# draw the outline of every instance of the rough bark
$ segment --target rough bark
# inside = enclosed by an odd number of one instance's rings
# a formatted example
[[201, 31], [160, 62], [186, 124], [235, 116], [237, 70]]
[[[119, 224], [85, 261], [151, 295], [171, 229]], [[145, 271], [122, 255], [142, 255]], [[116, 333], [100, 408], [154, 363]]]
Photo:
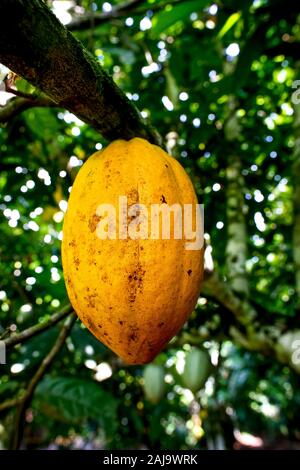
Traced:
[[35, 86], [46, 94], [59, 106], [67, 109], [75, 114], [85, 122], [91, 125], [107, 139], [112, 140], [119, 138], [129, 139], [138, 136], [146, 138], [152, 142], [157, 142], [157, 134], [143, 123], [137, 110], [101, 67], [97, 61], [81, 44], [59, 21], [42, 0], [0, 0], [0, 62]]

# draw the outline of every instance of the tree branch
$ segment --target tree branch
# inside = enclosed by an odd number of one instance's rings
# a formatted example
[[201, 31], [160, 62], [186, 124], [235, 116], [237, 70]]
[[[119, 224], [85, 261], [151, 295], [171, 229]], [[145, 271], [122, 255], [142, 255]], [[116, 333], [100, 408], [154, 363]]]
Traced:
[[33, 99], [28, 99], [19, 97], [17, 98], [13, 98], [8, 102], [6, 106], [0, 108], [0, 123], [4, 123], [8, 121], [20, 113], [28, 109], [35, 107], [57, 107], [57, 104], [53, 102], [53, 101], [46, 97], [42, 97]]
[[105, 23], [112, 20], [125, 17], [129, 14], [134, 15], [140, 15], [146, 13], [147, 10], [151, 10], [152, 12], [161, 10], [167, 5], [171, 5], [182, 2], [182, 0], [168, 0], [165, 2], [160, 2], [156, 4], [150, 4], [143, 0], [130, 0], [114, 7], [111, 11], [107, 12], [96, 12], [85, 14], [83, 16], [73, 19], [67, 26], [70, 31], [77, 30], [82, 30], [86, 29], [90, 27], [92, 22], [94, 27]]
[[66, 108], [98, 131], [108, 140], [114, 140], [119, 138], [130, 139], [136, 136], [147, 138], [150, 142], [159, 143], [159, 137], [155, 131], [146, 126], [135, 107], [102, 68], [94, 56], [87, 51], [81, 44], [59, 21], [42, 0], [1, 0], [0, 5], [0, 62], [46, 94], [60, 107]]
[[[280, 362], [287, 365], [300, 375], [300, 368], [298, 363], [293, 362], [293, 354], [295, 350], [292, 343], [300, 338], [300, 330], [287, 330], [286, 324], [279, 321], [267, 326], [260, 325], [257, 321], [258, 313], [248, 300], [244, 299], [238, 297], [225, 282], [221, 280], [216, 272], [212, 273], [207, 273], [203, 285], [202, 293], [211, 297], [232, 313], [237, 321], [237, 325], [233, 323], [229, 329], [229, 335], [235, 343], [248, 350], [259, 352], [267, 356], [271, 356]], [[243, 327], [240, 330], [238, 323]], [[195, 338], [193, 338], [193, 344], [195, 344]]]
[[15, 334], [4, 340], [5, 347], [8, 349], [20, 343], [22, 343], [31, 338], [48, 329], [59, 322], [73, 311], [73, 310], [70, 304], [64, 306], [61, 310], [53, 314], [48, 321], [41, 322], [28, 328], [17, 334]]
[[9, 399], [5, 401], [0, 404], [0, 412], [6, 409], [17, 406], [20, 402], [21, 401], [21, 397], [17, 398]]
[[[112, 8], [112, 10], [108, 12], [97, 12], [85, 14], [84, 16], [73, 19], [67, 26], [70, 31], [75, 30], [81, 30], [89, 28], [92, 20], [94, 26], [97, 26], [113, 19], [124, 17], [128, 12], [133, 10], [138, 6], [146, 2], [143, 0], [129, 0]], [[147, 5], [149, 9], [151, 5]]]
[[16, 415], [16, 419], [13, 437], [12, 438], [12, 449], [18, 449], [23, 435], [23, 424], [25, 417], [26, 410], [31, 401], [32, 397], [37, 386], [39, 382], [43, 377], [56, 356], [60, 351], [63, 346], [66, 339], [77, 317], [73, 314], [68, 317], [63, 326], [55, 343], [52, 348], [42, 361], [38, 369], [32, 378], [29, 383], [26, 391], [24, 395], [19, 401]]
[[207, 273], [204, 281], [203, 286], [202, 292], [205, 294], [210, 296], [216, 300], [228, 310], [232, 313], [238, 322], [243, 325], [249, 325], [257, 315], [255, 310], [248, 301], [245, 300], [238, 297], [229, 286], [225, 282], [221, 280], [218, 274], [214, 271], [211, 273]]

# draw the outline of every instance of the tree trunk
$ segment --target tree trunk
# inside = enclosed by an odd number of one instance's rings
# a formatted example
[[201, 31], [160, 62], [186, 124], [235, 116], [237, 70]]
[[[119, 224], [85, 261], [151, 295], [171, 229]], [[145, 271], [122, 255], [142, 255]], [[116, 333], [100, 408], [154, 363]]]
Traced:
[[[244, 297], [248, 297], [249, 293], [248, 277], [246, 271], [247, 249], [247, 233], [244, 209], [244, 179], [242, 173], [242, 165], [239, 155], [234, 151], [228, 158], [228, 164], [226, 169], [227, 189], [227, 231], [228, 237], [226, 250], [226, 254], [228, 273], [228, 280], [233, 290]], [[228, 109], [229, 117], [224, 129], [225, 137], [229, 145], [233, 146], [238, 137], [240, 131], [240, 127], [236, 113], [236, 104], [234, 98], [229, 97]]]

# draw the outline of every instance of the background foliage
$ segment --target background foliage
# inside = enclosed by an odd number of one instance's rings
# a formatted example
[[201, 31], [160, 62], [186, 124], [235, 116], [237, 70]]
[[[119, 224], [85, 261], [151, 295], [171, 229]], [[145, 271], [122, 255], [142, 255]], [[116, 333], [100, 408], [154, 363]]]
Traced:
[[[212, 249], [214, 266], [222, 279], [230, 279], [226, 257], [230, 234], [228, 206], [228, 169], [234, 156], [238, 155], [243, 181], [238, 188], [246, 223], [246, 272], [251, 304], [256, 310], [260, 333], [265, 327], [280, 326], [280, 334], [297, 328], [299, 300], [295, 280], [295, 241], [294, 196], [297, 190], [296, 147], [300, 126], [295, 119], [296, 111], [292, 98], [299, 65], [297, 51], [300, 34], [298, 4], [290, 1], [241, 0], [211, 3], [205, 0], [177, 1], [153, 0], [134, 2], [120, 15], [109, 14], [123, 2], [72, 0], [47, 2], [58, 16], [94, 55], [146, 118], [159, 130], [169, 150], [182, 163], [193, 180], [200, 202], [205, 204], [206, 241]], [[99, 342], [77, 321], [56, 360], [38, 385], [25, 417], [23, 446], [27, 448], [78, 446], [105, 448], [233, 448], [240, 433], [250, 433], [261, 437], [266, 445], [273, 445], [279, 439], [299, 440], [300, 432], [297, 416], [300, 404], [299, 377], [293, 365], [281, 362], [265, 348], [232, 334], [231, 327], [237, 324], [232, 312], [210, 292], [203, 290], [195, 311], [179, 336], [155, 361], [165, 367], [165, 397], [155, 406], [145, 399], [142, 384], [143, 367], [127, 367]], [[48, 318], [67, 303], [60, 254], [62, 222], [72, 182], [84, 159], [108, 143], [95, 131], [64, 109], [31, 108], [16, 116], [0, 128], [0, 223], [1, 237], [0, 258], [0, 332], [3, 338]], [[9, 351], [6, 365], [0, 365], [0, 403], [20, 395], [58, 335], [59, 326], [53, 327]], [[205, 387], [194, 395], [184, 387], [181, 376], [185, 355], [194, 344], [209, 350], [213, 368]], [[14, 425], [15, 409], [9, 408], [0, 412], [0, 442], [6, 448]], [[16, 83], [18, 90], [32, 92], [32, 86], [19, 79]], [[71, 22], [90, 15], [89, 23], [82, 29]], [[107, 18], [97, 22], [98, 12], [107, 12]], [[3, 107], [8, 95], [0, 92]]]

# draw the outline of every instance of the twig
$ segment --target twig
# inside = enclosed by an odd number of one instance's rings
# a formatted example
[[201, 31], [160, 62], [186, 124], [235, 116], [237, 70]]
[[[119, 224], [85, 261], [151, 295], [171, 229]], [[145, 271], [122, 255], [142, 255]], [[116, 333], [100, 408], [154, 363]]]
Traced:
[[10, 408], [16, 406], [21, 402], [22, 398], [23, 397], [19, 397], [17, 398], [9, 399], [0, 404], [0, 412], [8, 408]]
[[28, 109], [35, 107], [60, 107], [50, 99], [46, 97], [35, 98], [33, 99], [29, 99], [22, 97], [17, 97], [11, 99], [6, 106], [0, 108], [0, 123], [4, 123], [8, 121], [20, 113]]
[[109, 12], [87, 14], [81, 17], [77, 18], [73, 20], [67, 25], [69, 30], [80, 30], [85, 29], [90, 27], [91, 23], [91, 15], [93, 19], [94, 26], [98, 25], [115, 18], [123, 17], [127, 12], [141, 4], [145, 2], [145, 0], [129, 0], [115, 7]]
[[207, 274], [204, 281], [202, 290], [203, 294], [211, 297], [214, 301], [218, 301], [227, 310], [232, 313], [237, 323], [241, 325], [241, 330], [237, 325], [232, 324], [229, 329], [229, 336], [233, 338], [234, 342], [251, 351], [258, 351], [268, 356], [271, 355], [281, 362], [291, 366], [289, 359], [283, 361], [276, 346], [278, 339], [283, 333], [287, 331], [285, 325], [279, 322], [274, 324], [268, 328], [261, 328], [257, 320], [259, 315], [257, 309], [252, 305], [248, 299], [240, 298], [231, 288], [226, 282], [221, 279], [215, 271]]
[[247, 301], [243, 300], [234, 293], [228, 284], [220, 279], [219, 275], [214, 271], [212, 273], [208, 273], [205, 277], [203, 284], [202, 292], [211, 296], [215, 299], [228, 310], [231, 312], [239, 323], [245, 325], [249, 325], [257, 315], [257, 314], [253, 306]]
[[48, 321], [42, 322], [32, 326], [28, 328], [17, 334], [13, 335], [8, 338], [4, 340], [4, 344], [7, 350], [8, 349], [20, 343], [22, 343], [31, 338], [44, 331], [51, 327], [60, 321], [73, 311], [72, 307], [69, 303], [68, 305], [64, 306], [61, 310], [53, 314]]
[[30, 403], [36, 387], [45, 374], [55, 357], [60, 351], [63, 346], [66, 339], [77, 317], [73, 314], [68, 317], [63, 326], [55, 343], [52, 348], [42, 361], [38, 369], [32, 378], [28, 385], [27, 389], [25, 393], [18, 404], [14, 432], [12, 438], [12, 443], [11, 448], [15, 450], [18, 449], [23, 435], [23, 424], [27, 407]]
[[[14, 87], [14, 83], [17, 76], [11, 72], [4, 80], [5, 87], [5, 91], [8, 93], [14, 94], [16, 96], [28, 99], [29, 100], [34, 100], [38, 98], [38, 95], [34, 94], [28, 93], [21, 91]], [[12, 77], [9, 76], [12, 75]]]
[[[159, 11], [163, 9], [166, 5], [174, 4], [182, 2], [184, 0], [169, 0], [165, 2], [160, 2], [157, 4], [150, 4], [142, 0], [130, 0], [115, 7], [109, 12], [101, 12], [93, 14], [93, 18], [94, 26], [100, 25], [115, 19], [122, 18], [130, 13], [132, 15], [141, 15], [145, 13], [149, 10], [154, 11]], [[86, 14], [81, 17], [72, 20], [67, 26], [70, 31], [77, 30], [81, 30], [86, 29], [90, 27], [91, 14]]]

